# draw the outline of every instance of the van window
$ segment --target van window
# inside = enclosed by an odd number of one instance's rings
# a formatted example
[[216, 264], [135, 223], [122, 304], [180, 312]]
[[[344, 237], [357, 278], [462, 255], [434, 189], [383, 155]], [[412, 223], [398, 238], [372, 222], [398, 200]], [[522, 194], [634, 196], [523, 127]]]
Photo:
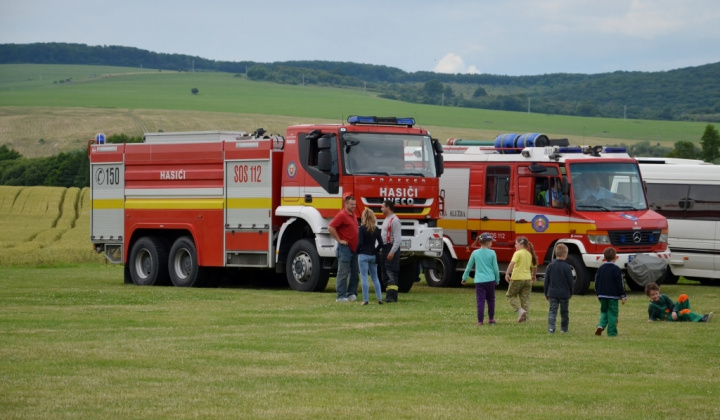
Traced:
[[665, 184], [647, 183], [647, 195], [649, 203], [651, 209], [668, 218], [679, 219], [684, 218], [685, 206], [684, 204], [687, 198], [689, 186], [678, 184]]
[[690, 185], [688, 198], [686, 202], [686, 210], [685, 217], [689, 219], [719, 221], [720, 219], [720, 185]]
[[486, 180], [485, 204], [505, 205], [509, 204], [510, 171], [510, 166], [489, 166], [487, 171]]

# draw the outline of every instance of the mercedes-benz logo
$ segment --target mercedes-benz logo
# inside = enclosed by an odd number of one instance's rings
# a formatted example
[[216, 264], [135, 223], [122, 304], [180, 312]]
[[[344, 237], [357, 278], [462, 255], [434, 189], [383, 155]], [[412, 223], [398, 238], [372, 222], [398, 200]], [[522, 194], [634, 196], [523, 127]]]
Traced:
[[634, 232], [633, 233], [633, 241], [636, 243], [640, 243], [642, 240], [642, 236], [641, 232], [636, 232], [638, 231]]

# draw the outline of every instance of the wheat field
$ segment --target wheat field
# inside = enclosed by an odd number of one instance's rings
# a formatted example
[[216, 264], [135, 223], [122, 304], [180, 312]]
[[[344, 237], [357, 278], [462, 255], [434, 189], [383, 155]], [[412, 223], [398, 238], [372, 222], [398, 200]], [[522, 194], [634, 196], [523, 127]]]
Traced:
[[90, 205], [90, 188], [36, 187], [0, 186], [0, 266], [46, 266], [103, 261], [104, 257], [93, 252], [89, 239]]

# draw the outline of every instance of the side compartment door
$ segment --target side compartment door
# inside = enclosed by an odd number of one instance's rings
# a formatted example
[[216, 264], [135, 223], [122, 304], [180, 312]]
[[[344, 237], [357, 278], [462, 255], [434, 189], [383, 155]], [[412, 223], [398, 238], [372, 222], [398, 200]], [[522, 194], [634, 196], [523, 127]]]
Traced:
[[[117, 162], [92, 163], [91, 168], [91, 208], [90, 231], [91, 242], [106, 244], [105, 254], [113, 262], [124, 262], [122, 247], [124, 231], [124, 191], [125, 187], [124, 174], [124, 166], [121, 153]], [[115, 146], [97, 146], [98, 149]]]
[[468, 196], [472, 193], [468, 191], [470, 180], [470, 168], [447, 168], [440, 180], [440, 190], [445, 192], [445, 216], [439, 221], [439, 226], [443, 228], [443, 234], [450, 238], [455, 246], [468, 246]]
[[271, 160], [267, 159], [250, 159], [228, 160], [225, 165], [226, 190], [225, 241], [226, 266], [249, 267], [274, 267], [275, 261], [271, 234], [272, 212], [272, 190], [271, 186], [272, 176]]
[[499, 262], [509, 262], [515, 250], [514, 244], [515, 212], [511, 198], [513, 194], [511, 173], [512, 166], [499, 164], [497, 165], [488, 165], [485, 177], [485, 189], [484, 204], [480, 211], [480, 232], [491, 232], [495, 238], [493, 247], [496, 251]]

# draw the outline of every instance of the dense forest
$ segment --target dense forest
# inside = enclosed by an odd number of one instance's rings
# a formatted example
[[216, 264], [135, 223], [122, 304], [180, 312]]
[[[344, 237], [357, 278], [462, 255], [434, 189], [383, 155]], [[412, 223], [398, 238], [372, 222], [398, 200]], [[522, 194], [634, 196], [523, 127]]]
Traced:
[[[720, 63], [660, 72], [634, 72], [620, 71], [596, 74], [569, 74], [565, 73], [523, 76], [512, 76], [481, 74], [446, 74], [430, 72], [407, 72], [393, 67], [347, 62], [313, 61], [293, 61], [269, 63], [216, 61], [188, 55], [156, 53], [131, 47], [57, 43], [36, 43], [32, 44], [0, 44], [0, 64], [32, 63], [41, 64], [80, 64], [156, 68], [161, 70], [226, 72], [245, 76], [249, 79], [291, 84], [306, 84], [367, 89], [387, 98], [411, 102], [452, 106], [527, 112], [599, 117], [701, 121], [714, 122], [720, 121]], [[526, 72], [533, 73], [532, 67], [528, 67]]]

